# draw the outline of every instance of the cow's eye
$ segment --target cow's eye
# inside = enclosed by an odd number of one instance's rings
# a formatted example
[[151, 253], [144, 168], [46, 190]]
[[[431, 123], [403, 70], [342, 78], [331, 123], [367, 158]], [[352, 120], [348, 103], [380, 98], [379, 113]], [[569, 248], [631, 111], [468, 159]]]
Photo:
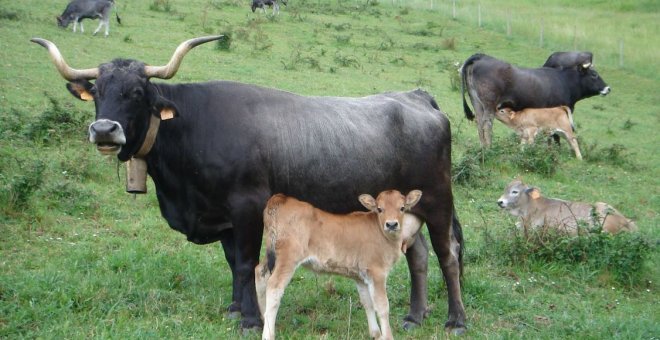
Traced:
[[383, 211], [383, 209], [379, 207], [377, 207], [377, 211], [378, 213], [382, 213]]
[[135, 88], [131, 93], [131, 98], [135, 100], [138, 100], [142, 98], [143, 94], [144, 93], [142, 88]]
[[401, 212], [404, 212], [405, 211], [405, 207], [403, 205], [400, 209]]
[[518, 195], [519, 193], [520, 192], [516, 190], [512, 190], [511, 193], [513, 195]]

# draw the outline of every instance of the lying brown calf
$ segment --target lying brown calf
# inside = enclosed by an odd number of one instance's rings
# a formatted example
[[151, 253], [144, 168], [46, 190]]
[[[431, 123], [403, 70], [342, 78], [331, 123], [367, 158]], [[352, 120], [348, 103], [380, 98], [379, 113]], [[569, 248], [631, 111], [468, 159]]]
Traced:
[[548, 198], [541, 196], [539, 189], [526, 185], [520, 180], [514, 180], [505, 188], [504, 193], [497, 202], [500, 207], [519, 217], [519, 221], [516, 225], [527, 233], [530, 228], [549, 228], [572, 235], [576, 235], [578, 231], [578, 226], [585, 226], [591, 228], [600, 227], [603, 232], [615, 234], [621, 231], [636, 231], [637, 227], [634, 222], [626, 218], [615, 209], [606, 203], [600, 202], [593, 204], [566, 201], [558, 199]]
[[[361, 301], [366, 312], [371, 338], [393, 339], [389, 323], [389, 304], [386, 291], [386, 279], [393, 265], [410, 244], [423, 223], [413, 214], [406, 214], [421, 198], [421, 191], [413, 190], [406, 196], [395, 190], [381, 192], [376, 199], [366, 194], [360, 195], [359, 200], [370, 212], [355, 212], [345, 215], [330, 214], [299, 200], [279, 194], [270, 198], [264, 211], [264, 218], [266, 245], [266, 256], [255, 269], [255, 281], [259, 306], [264, 320], [262, 339], [275, 339], [275, 321], [282, 296], [296, 269], [300, 265], [317, 272], [338, 274], [355, 280]], [[380, 323], [380, 329], [376, 317]]]
[[577, 138], [574, 133], [574, 128], [571, 108], [564, 106], [551, 108], [529, 108], [517, 112], [507, 107], [499, 108], [496, 117], [506, 125], [515, 130], [521, 138], [521, 143], [528, 144], [532, 144], [539, 131], [544, 130], [551, 132], [561, 132], [573, 149], [577, 158], [581, 160], [582, 156], [577, 142]]

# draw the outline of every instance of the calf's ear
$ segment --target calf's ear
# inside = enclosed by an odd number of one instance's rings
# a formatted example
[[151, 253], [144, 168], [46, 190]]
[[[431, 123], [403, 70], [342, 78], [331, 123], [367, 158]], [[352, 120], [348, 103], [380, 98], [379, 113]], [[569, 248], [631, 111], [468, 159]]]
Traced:
[[361, 204], [370, 211], [376, 210], [377, 206], [376, 201], [371, 195], [367, 194], [362, 194], [358, 198]]
[[93, 84], [85, 80], [77, 81], [67, 83], [66, 86], [70, 93], [75, 97], [81, 100], [86, 101], [93, 101], [94, 99], [93, 95], [92, 95], [91, 91]]
[[528, 188], [525, 192], [533, 199], [537, 199], [541, 197], [540, 189], [532, 187], [530, 188]]
[[419, 190], [411, 190], [406, 196], [405, 210], [409, 210], [417, 204], [421, 198], [422, 194], [423, 193]]

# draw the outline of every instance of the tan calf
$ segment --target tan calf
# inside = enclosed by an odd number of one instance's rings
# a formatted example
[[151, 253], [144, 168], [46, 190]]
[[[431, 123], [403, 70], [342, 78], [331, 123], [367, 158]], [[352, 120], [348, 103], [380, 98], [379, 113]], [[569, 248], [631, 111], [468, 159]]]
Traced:
[[395, 190], [381, 192], [376, 199], [366, 194], [360, 196], [359, 200], [370, 212], [355, 212], [345, 215], [330, 214], [299, 200], [279, 194], [270, 198], [264, 211], [264, 218], [266, 245], [266, 256], [255, 269], [255, 279], [258, 302], [264, 321], [262, 339], [275, 339], [275, 321], [281, 298], [297, 267], [301, 265], [316, 272], [337, 274], [355, 280], [361, 301], [366, 313], [371, 337], [381, 339], [393, 339], [389, 323], [389, 305], [386, 292], [386, 279], [393, 265], [410, 244], [423, 223], [414, 215], [406, 213], [419, 201], [422, 192], [414, 189], [406, 196]]
[[581, 160], [582, 156], [577, 142], [577, 138], [574, 133], [574, 128], [572, 116], [572, 112], [569, 107], [565, 106], [550, 108], [530, 108], [515, 112], [509, 108], [499, 108], [496, 115], [497, 118], [510, 128], [514, 129], [521, 138], [521, 143], [526, 144], [532, 144], [539, 131], [543, 130], [547, 130], [551, 132], [558, 132], [562, 133], [575, 152], [576, 158]]
[[637, 227], [634, 222], [626, 218], [615, 209], [606, 203], [600, 202], [592, 204], [568, 201], [543, 197], [538, 189], [524, 184], [521, 180], [513, 180], [505, 189], [504, 193], [498, 200], [498, 205], [520, 219], [516, 225], [527, 233], [530, 228], [549, 228], [572, 235], [577, 235], [579, 226], [591, 228], [600, 228], [604, 232], [615, 234], [621, 231], [636, 231]]

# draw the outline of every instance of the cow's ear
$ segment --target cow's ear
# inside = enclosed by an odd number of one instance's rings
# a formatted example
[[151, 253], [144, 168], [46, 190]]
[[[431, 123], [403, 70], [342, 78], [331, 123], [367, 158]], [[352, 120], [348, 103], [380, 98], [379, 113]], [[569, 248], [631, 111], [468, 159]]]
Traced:
[[531, 198], [535, 200], [541, 197], [541, 194], [539, 189], [534, 187], [527, 188], [525, 192], [531, 197]]
[[371, 195], [367, 194], [363, 194], [359, 196], [359, 200], [362, 205], [370, 211], [371, 211], [375, 210], [377, 206], [376, 201]]
[[164, 98], [159, 96], [154, 103], [154, 109], [153, 114], [160, 118], [162, 120], [168, 120], [173, 118], [178, 117], [179, 113], [176, 105], [172, 102]]
[[421, 198], [422, 194], [422, 191], [418, 190], [413, 190], [408, 193], [406, 197], [405, 208], [407, 210], [409, 210], [417, 204]]
[[86, 80], [82, 80], [80, 81], [76, 81], [67, 83], [66, 86], [70, 93], [75, 97], [81, 100], [86, 101], [94, 101], [94, 98], [91, 91], [94, 85]]

